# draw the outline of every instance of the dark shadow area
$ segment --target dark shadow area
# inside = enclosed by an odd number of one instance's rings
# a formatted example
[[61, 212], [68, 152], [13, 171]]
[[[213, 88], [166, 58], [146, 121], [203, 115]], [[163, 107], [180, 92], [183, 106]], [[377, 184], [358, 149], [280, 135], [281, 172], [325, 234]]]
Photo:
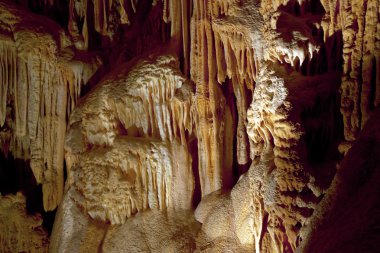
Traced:
[[28, 9], [36, 14], [41, 15], [48, 17], [58, 23], [61, 27], [66, 28], [68, 24], [69, 14], [69, 1], [67, 0], [54, 0], [52, 5], [46, 3], [50, 0], [14, 0], [14, 4], [15, 3]]
[[304, 1], [302, 3], [302, 7], [306, 13], [307, 12], [308, 12], [314, 15], [323, 15], [326, 13], [324, 8], [320, 0], [309, 0], [308, 2]]
[[[84, 96], [100, 82], [107, 74], [112, 73], [112, 70], [127, 62], [131, 61], [137, 56], [145, 54], [149, 51], [153, 52], [155, 47], [162, 45], [170, 39], [170, 24], [162, 21], [162, 15], [163, 3], [159, 0], [154, 7], [151, 0], [140, 0], [138, 4], [136, 13], [131, 12], [132, 7], [126, 9], [131, 24], [115, 24], [114, 33], [111, 41], [109, 37], [99, 34], [94, 28], [94, 23], [93, 4], [91, 0], [87, 9], [87, 13], [89, 36], [91, 39], [89, 42], [89, 50], [97, 53], [100, 57], [103, 63], [86, 85], [82, 86], [80, 97]], [[130, 5], [132, 3], [126, 2]]]
[[342, 71], [343, 61], [342, 36], [341, 32], [337, 32], [332, 36], [327, 38], [326, 42], [323, 42], [323, 29], [313, 30], [313, 36], [315, 33], [315, 39], [319, 41], [319, 51], [314, 53], [313, 58], [310, 60], [309, 54], [301, 66], [300, 71], [304, 76], [313, 76], [325, 73], [329, 71]]
[[376, 91], [377, 76], [376, 75], [377, 70], [376, 59], [374, 56], [372, 59], [371, 79], [370, 88], [371, 91], [369, 97], [369, 109], [374, 111], [375, 107], [376, 93], [380, 91]]
[[302, 252], [319, 253], [341, 252], [350, 253], [358, 252], [365, 253], [372, 253], [379, 252], [378, 244], [380, 239], [380, 191], [378, 185], [380, 178], [380, 151], [379, 146], [380, 142], [379, 125], [380, 114], [378, 110], [367, 122], [354, 145], [349, 151], [341, 163], [336, 175], [337, 184], [330, 188], [321, 203], [320, 216], [316, 218], [318, 222], [311, 233], [309, 238]]
[[336, 171], [335, 164], [341, 159], [341, 155], [338, 151], [338, 144], [344, 139], [343, 132], [343, 119], [340, 110], [340, 95], [339, 91], [341, 80], [341, 76], [343, 60], [342, 55], [342, 36], [341, 32], [337, 32], [332, 36], [328, 37], [324, 43], [323, 40], [324, 36], [322, 28], [314, 31], [315, 37], [319, 42], [320, 47], [319, 52], [314, 55], [312, 61], [308, 58], [301, 67], [302, 74], [306, 76], [313, 76], [317, 78], [328, 75], [319, 80], [328, 83], [324, 83], [322, 89], [318, 88], [318, 93], [312, 106], [305, 108], [301, 115], [305, 132], [303, 136], [306, 144], [307, 155], [307, 159], [312, 168], [312, 173], [317, 179], [321, 179], [320, 183], [322, 187], [328, 187]]
[[193, 198], [193, 208], [196, 208], [201, 200], [202, 196], [201, 192], [201, 188], [199, 175], [198, 160], [198, 140], [195, 138], [193, 138], [189, 141], [188, 146], [188, 150], [192, 157], [192, 169], [194, 177], [194, 182], [195, 184]]
[[329, 159], [335, 159], [339, 158], [338, 153], [332, 154], [335, 149], [337, 153], [336, 143], [340, 142], [343, 138], [343, 124], [342, 117], [339, 110], [339, 97], [332, 93], [329, 97], [322, 99], [324, 100], [318, 98], [313, 107], [303, 112], [301, 116], [304, 122], [306, 131], [305, 134], [305, 138], [308, 154], [308, 161], [313, 164], [321, 163]]
[[1, 151], [0, 153], [0, 189], [1, 195], [15, 194], [20, 191], [23, 193], [26, 199], [26, 205], [27, 213], [30, 214], [40, 213], [43, 218], [43, 227], [47, 230], [49, 234], [51, 233], [56, 211], [45, 212], [43, 208], [42, 191], [42, 186], [37, 184], [36, 180], [30, 167], [30, 161], [14, 158], [12, 154], [8, 154], [6, 157]]
[[339, 109], [339, 96], [333, 94], [322, 102], [318, 100], [312, 109], [302, 115], [304, 122], [306, 132], [304, 137], [305, 139], [307, 151], [307, 158], [312, 170], [311, 173], [317, 180], [316, 184], [323, 188], [328, 188], [336, 172], [336, 165], [341, 158], [341, 154], [338, 151], [338, 144], [344, 139], [343, 132], [343, 121]]
[[55, 210], [47, 212], [42, 212], [42, 215], [43, 221], [42, 225], [47, 231], [50, 238], [53, 228], [54, 222], [57, 209], [55, 209]]
[[300, 5], [300, 1], [296, 0], [289, 0], [286, 5], [282, 5], [279, 9], [295, 16], [300, 16], [305, 14], [320, 15], [324, 15], [325, 13], [323, 6], [319, 0], [316, 0], [302, 1]]
[[[220, 87], [226, 100], [226, 105], [230, 110], [232, 115], [233, 139], [233, 145], [232, 150], [233, 154], [232, 173], [233, 179], [232, 177], [231, 185], [225, 189], [231, 189], [236, 183], [242, 174], [247, 172], [252, 162], [249, 156], [249, 138], [247, 134], [246, 144], [247, 148], [246, 153], [248, 158], [248, 162], [246, 164], [242, 165], [238, 163], [237, 150], [237, 130], [238, 126], [239, 116], [237, 105], [238, 102], [234, 90], [232, 82], [230, 79], [227, 79], [225, 83], [223, 83]], [[245, 110], [248, 110], [249, 106], [252, 101], [252, 92], [244, 84], [244, 88], [243, 86], [246, 102], [246, 106]], [[243, 119], [244, 122], [248, 119]]]

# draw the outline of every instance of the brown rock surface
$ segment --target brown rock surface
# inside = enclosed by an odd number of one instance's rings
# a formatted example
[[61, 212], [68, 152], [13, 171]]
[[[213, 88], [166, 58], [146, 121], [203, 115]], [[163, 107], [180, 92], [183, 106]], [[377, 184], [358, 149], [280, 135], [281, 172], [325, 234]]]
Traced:
[[[43, 211], [44, 226], [49, 227], [49, 219], [58, 205], [49, 247], [51, 252], [353, 252], [370, 252], [375, 249], [378, 221], [376, 156], [378, 149], [378, 106], [380, 102], [380, 4], [379, 0], [114, 0], [30, 1], [26, 0], [0, 0], [0, 163], [1, 191], [0, 215], [18, 198], [8, 194], [25, 191], [26, 205], [17, 208], [20, 219], [31, 220], [26, 214], [43, 202]], [[46, 251], [45, 235], [39, 229], [28, 240], [22, 231], [20, 242], [27, 248], [33, 248], [36, 241], [42, 240], [41, 248]], [[18, 244], [9, 244], [17, 231], [0, 234], [0, 238], [9, 238], [0, 247], [29, 251]], [[41, 227], [39, 222], [22, 228]]]
[[378, 110], [372, 114], [359, 135], [357, 141], [350, 150], [342, 162], [326, 195], [317, 208], [314, 216], [311, 221], [309, 226], [302, 231], [305, 238], [298, 252], [377, 252], [379, 243], [380, 235], [377, 230], [380, 223], [379, 219], [380, 207], [380, 194], [377, 186], [380, 178], [380, 170], [379, 163], [380, 151], [379, 147], [380, 135], [378, 128], [380, 121], [380, 113]]
[[70, 113], [74, 107], [81, 92], [81, 86], [89, 80], [100, 64], [99, 59], [88, 54], [76, 52], [71, 46], [71, 42], [64, 30], [51, 20], [30, 13], [11, 4], [0, 2], [0, 12], [1, 20], [0, 27], [1, 73], [0, 104], [1, 148], [6, 155], [10, 151], [14, 157], [29, 160], [37, 182], [42, 185], [44, 209], [48, 211], [55, 209], [62, 199], [64, 180], [64, 152], [63, 148], [66, 129], [66, 115]]
[[22, 193], [18, 193], [15, 195], [0, 196], [0, 252], [28, 252], [32, 253], [43, 252], [48, 252], [49, 242], [48, 234], [42, 226], [42, 217], [38, 214], [32, 215], [28, 215], [26, 209], [26, 203], [25, 198]]

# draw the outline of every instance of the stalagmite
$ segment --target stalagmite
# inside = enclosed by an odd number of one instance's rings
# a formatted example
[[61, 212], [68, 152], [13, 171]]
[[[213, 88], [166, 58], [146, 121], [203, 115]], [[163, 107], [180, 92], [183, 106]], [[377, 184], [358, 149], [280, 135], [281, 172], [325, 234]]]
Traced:
[[[242, 245], [248, 241], [244, 235], [249, 231], [251, 235], [250, 243], [254, 243], [257, 252], [266, 249], [270, 252], [281, 252], [294, 251], [297, 246], [297, 226], [305, 224], [309, 214], [313, 209], [315, 202], [306, 203], [291, 192], [311, 192], [317, 196], [309, 196], [315, 199], [320, 195], [318, 188], [312, 184], [314, 179], [310, 177], [308, 165], [304, 165], [306, 158], [301, 148], [304, 144], [302, 138], [303, 132], [300, 127], [302, 110], [307, 110], [311, 105], [293, 99], [288, 95], [296, 94], [303, 82], [295, 73], [289, 81], [272, 74], [277, 73], [285, 77], [284, 70], [278, 71], [274, 64], [278, 61], [296, 70], [302, 65], [306, 57], [312, 59], [313, 55], [319, 48], [312, 36], [311, 28], [302, 24], [302, 20], [291, 13], [287, 13], [277, 9], [280, 4], [274, 5], [262, 3], [261, 7], [250, 2], [245, 2], [246, 7], [237, 7], [235, 2], [231, 1], [220, 6], [215, 2], [216, 17], [212, 18], [212, 28], [215, 35], [215, 43], [218, 71], [217, 80], [223, 82], [227, 76], [232, 79], [236, 96], [242, 103], [239, 110], [244, 111], [244, 102], [241, 98], [241, 92], [246, 84], [248, 88], [254, 89], [252, 104], [246, 115], [242, 112], [239, 116], [248, 118], [247, 130], [251, 140], [251, 156], [254, 160], [248, 175], [250, 183], [243, 184], [242, 188], [251, 193], [252, 199], [249, 203], [243, 204], [239, 202], [242, 206], [246, 205], [245, 210], [241, 216], [237, 213], [229, 215], [235, 218], [234, 224], [244, 224], [241, 220], [248, 218], [251, 228], [244, 230], [238, 226], [234, 230]], [[318, 89], [310, 87], [309, 94], [325, 94], [328, 82], [323, 80], [333, 77], [327, 74], [324, 78], [316, 78], [311, 83], [319, 84]], [[218, 226], [217, 224], [206, 222], [202, 227], [206, 232], [208, 236], [216, 236], [213, 231], [226, 230], [221, 227], [209, 231], [209, 227]], [[249, 52], [254, 58], [253, 63], [247, 64], [252, 72], [240, 70], [246, 68], [245, 52]], [[211, 212], [208, 219], [219, 220], [223, 214], [218, 212]], [[293, 24], [297, 31], [290, 35], [285, 29], [286, 24]], [[210, 74], [213, 65], [208, 56], [208, 62], [204, 63]], [[195, 77], [202, 78], [201, 71], [194, 72]], [[239, 141], [240, 147], [244, 151], [244, 141]], [[266, 21], [272, 16], [278, 19], [270, 22]], [[218, 19], [218, 9], [224, 14]], [[217, 78], [209, 75], [208, 82], [212, 82], [211, 78]], [[202, 62], [194, 57], [194, 63]], [[239, 195], [231, 195], [232, 201]], [[305, 77], [304, 81], [308, 82], [312, 80]], [[224, 49], [217, 49], [221, 43]], [[329, 91], [336, 92], [336, 86]], [[262, 238], [266, 239], [261, 243], [257, 242]], [[224, 51], [224, 59], [219, 55]], [[240, 74], [253, 74], [247, 77]], [[234, 32], [237, 26], [239, 32]], [[268, 59], [274, 63], [267, 63]], [[197, 53], [204, 56], [206, 53]], [[238, 131], [242, 128], [241, 122]], [[263, 226], [267, 221], [267, 227]]]
[[3, 252], [48, 252], [49, 239], [47, 233], [42, 226], [43, 219], [39, 214], [31, 215], [26, 215], [26, 200], [22, 193], [18, 192], [16, 195], [0, 196], [0, 251]]

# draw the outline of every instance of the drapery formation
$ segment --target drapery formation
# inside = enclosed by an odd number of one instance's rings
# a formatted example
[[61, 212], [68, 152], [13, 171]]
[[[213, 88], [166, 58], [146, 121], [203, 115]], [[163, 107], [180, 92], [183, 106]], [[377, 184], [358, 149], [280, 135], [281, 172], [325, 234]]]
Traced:
[[[95, 230], [105, 248], [112, 251], [113, 238], [105, 236], [108, 230], [115, 231], [114, 225], [120, 225], [120, 231], [129, 231], [134, 219], [155, 216], [165, 226], [179, 217], [169, 215], [167, 224], [156, 212], [171, 213], [185, 210], [186, 216], [196, 207], [195, 218], [202, 228], [181, 221], [178, 229], [192, 230], [184, 238], [187, 249], [207, 249], [211, 240], [216, 250], [225, 247], [236, 247], [237, 251], [252, 250], [259, 252], [295, 252], [310, 240], [310, 221], [319, 220], [320, 206], [326, 193], [333, 195], [336, 188], [330, 188], [338, 164], [357, 139], [361, 130], [380, 103], [379, 21], [380, 5], [378, 0], [339, 1], [335, 0], [100, 0], [71, 0], [64, 4], [58, 0], [43, 1], [23, 1], [24, 9], [3, 0], [0, 4], [0, 141], [2, 154], [29, 161], [37, 183], [42, 185], [43, 205], [46, 211], [54, 210], [60, 203], [52, 248], [57, 251], [69, 249], [72, 234], [79, 231], [83, 235]], [[41, 14], [47, 15], [50, 9], [65, 14], [65, 18], [55, 17], [63, 28], [48, 18], [30, 13], [26, 8], [41, 7]], [[61, 226], [72, 221], [72, 215], [83, 221], [67, 235]], [[173, 245], [180, 245], [179, 239], [175, 237]], [[56, 242], [61, 235], [64, 243]], [[98, 221], [105, 227], [95, 227]]]

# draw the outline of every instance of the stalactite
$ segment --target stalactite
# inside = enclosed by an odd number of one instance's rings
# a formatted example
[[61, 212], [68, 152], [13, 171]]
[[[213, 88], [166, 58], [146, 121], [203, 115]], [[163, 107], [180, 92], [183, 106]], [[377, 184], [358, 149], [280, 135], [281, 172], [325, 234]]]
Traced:
[[[213, 101], [211, 95], [212, 85], [216, 80], [222, 84], [227, 77], [232, 79], [239, 113], [238, 128], [245, 132], [244, 120], [248, 118], [247, 130], [250, 136], [252, 164], [248, 174], [251, 185], [262, 185], [261, 189], [250, 189], [252, 199], [250, 209], [255, 210], [251, 212], [251, 233], [257, 252], [265, 247], [268, 251], [291, 252], [296, 248], [297, 234], [295, 226], [299, 223], [303, 225], [308, 218], [297, 209], [297, 204], [312, 210], [314, 203], [303, 203], [298, 198], [286, 197], [293, 192], [301, 192], [309, 187], [308, 165], [302, 166], [305, 156], [300, 151], [303, 144], [302, 130], [298, 128], [299, 112], [290, 110], [295, 100], [287, 101], [287, 89], [291, 90], [289, 94], [294, 93], [292, 86], [301, 82], [286, 80], [286, 82], [271, 74], [279, 63], [287, 65], [296, 72], [307, 58], [312, 59], [319, 47], [312, 34], [310, 27], [302, 22], [310, 16], [300, 18], [279, 8], [285, 2], [273, 3], [268, 1], [255, 6], [252, 1], [241, 2], [239, 6], [233, 1], [214, 2], [206, 1], [197, 1], [192, 22], [192, 77], [197, 84], [197, 96], [202, 104], [198, 103], [198, 117], [203, 113], [200, 109], [208, 105], [201, 100], [203, 95], [206, 101]], [[251, 107], [245, 116], [246, 107], [243, 92], [247, 87], [255, 91]], [[237, 151], [246, 149], [247, 142], [242, 135], [237, 145]], [[208, 223], [204, 224], [208, 236], [213, 236], [212, 227], [217, 225]], [[240, 228], [235, 228], [241, 243], [246, 241], [246, 237]], [[291, 24], [297, 31], [289, 35], [286, 27]], [[199, 147], [202, 153], [212, 157], [212, 153]], [[320, 194], [314, 185], [310, 184], [314, 195]], [[248, 159], [244, 153], [239, 158], [243, 163]], [[207, 143], [208, 139], [202, 140], [202, 133], [198, 133], [198, 139]], [[259, 242], [264, 237], [268, 239], [261, 246]], [[210, 213], [210, 219], [215, 219], [216, 213]], [[202, 128], [202, 122], [197, 122], [198, 127]], [[197, 17], [197, 12], [202, 13], [202, 17]], [[231, 215], [236, 218], [238, 211]], [[200, 173], [201, 178], [208, 174]], [[261, 227], [267, 221], [267, 227]], [[205, 112], [212, 112], [212, 107]], [[210, 170], [217, 170], [209, 165]], [[264, 203], [261, 207], [260, 198]], [[255, 131], [251, 132], [254, 124]], [[298, 105], [294, 108], [303, 108]], [[321, 82], [318, 78], [315, 82]], [[208, 35], [210, 29], [212, 34]], [[277, 195], [279, 200], [275, 201]], [[215, 56], [216, 63], [213, 62]]]
[[125, 4], [125, 0], [120, 0], [120, 11], [119, 9], [121, 23], [124, 24], [128, 24], [130, 23], [127, 12], [126, 13]]
[[249, 163], [249, 146], [245, 120], [247, 117], [246, 113], [248, 108], [246, 90], [245, 92], [244, 86], [240, 85], [236, 78], [232, 78], [233, 82], [234, 93], [236, 97], [238, 113], [237, 137], [237, 163], [243, 165]]
[[[252, 164], [248, 174], [253, 185], [258, 188], [251, 190], [254, 204], [252, 208], [258, 208], [261, 202], [256, 200], [262, 198], [264, 202], [264, 212], [267, 216], [268, 224], [265, 230], [269, 233], [268, 241], [265, 246], [273, 251], [278, 250], [282, 252], [295, 251], [299, 235], [296, 226], [306, 226], [310, 214], [317, 204], [316, 199], [322, 193], [312, 182], [313, 180], [310, 173], [310, 166], [306, 160], [305, 153], [301, 151], [304, 144], [302, 136], [307, 129], [301, 129], [301, 111], [308, 108], [318, 101], [318, 97], [328, 97], [325, 92], [331, 93], [336, 92], [340, 77], [335, 73], [312, 77], [302, 77], [294, 73], [288, 78], [283, 70], [274, 70], [269, 66], [261, 69], [255, 89], [252, 103], [247, 113], [248, 121], [247, 129], [250, 137], [254, 143], [254, 153], [257, 157]], [[259, 216], [253, 214], [255, 237], [260, 235], [259, 229], [264, 220], [255, 220]], [[296, 193], [312, 192], [307, 203]], [[302, 96], [307, 96], [307, 100], [301, 100], [297, 92], [302, 92]], [[329, 80], [335, 80], [335, 87], [331, 87]], [[315, 104], [320, 108], [330, 108]], [[263, 244], [255, 247], [264, 248]], [[329, 134], [324, 138], [331, 139]], [[261, 214], [261, 219], [265, 216]]]
[[[96, 149], [81, 156], [80, 162], [71, 169], [75, 180], [73, 187], [77, 190], [73, 198], [78, 204], [84, 208], [93, 219], [109, 221], [113, 224], [123, 224], [129, 218], [137, 213], [148, 209], [169, 210], [190, 209], [193, 189], [193, 183], [191, 171], [191, 161], [185, 148], [177, 143], [163, 143], [155, 141], [148, 142], [142, 139], [126, 137], [116, 139], [112, 148], [104, 150]], [[181, 157], [181, 161], [175, 159], [174, 157]], [[187, 178], [185, 183], [182, 178]]]
[[16, 66], [16, 49], [13, 42], [11, 38], [6, 36], [0, 46], [0, 55], [1, 73], [0, 80], [1, 84], [0, 91], [1, 96], [0, 115], [0, 126], [3, 126], [5, 122], [8, 98], [8, 94], [12, 95], [14, 87], [16, 86], [16, 77], [17, 73]]
[[[306, 41], [300, 48], [294, 47], [288, 50], [285, 43], [279, 39], [278, 34], [272, 38], [270, 34], [283, 33], [282, 29], [275, 32], [269, 31], [269, 36], [265, 31], [262, 22], [270, 17], [266, 12], [256, 8], [252, 1], [241, 3], [245, 6], [236, 7], [236, 3], [232, 1], [222, 2], [218, 1], [212, 2], [208, 1], [195, 3], [195, 11], [200, 10], [198, 11], [208, 18], [200, 19], [204, 22], [208, 22], [212, 24], [212, 33], [213, 39], [206, 35], [209, 42], [198, 42], [201, 46], [205, 44], [209, 45], [209, 52], [215, 51], [216, 63], [217, 79], [219, 83], [223, 83], [226, 77], [233, 79], [236, 98], [243, 98], [242, 103], [238, 103], [239, 119], [238, 133], [244, 131], [243, 123], [246, 118], [244, 111], [248, 108], [244, 105], [245, 95], [242, 96], [241, 92], [245, 86], [252, 90], [256, 79], [258, 66], [263, 59], [271, 59], [269, 55], [276, 55], [274, 60], [281, 59], [280, 55], [285, 55], [285, 59], [293, 66], [296, 57], [300, 59], [300, 65], [307, 54], [312, 57], [313, 52], [317, 49], [309, 32], [306, 28], [301, 26], [303, 30], [300, 30], [299, 36], [293, 40]], [[244, 164], [248, 161], [247, 156], [243, 154], [246, 149], [248, 142], [243, 132], [238, 139], [238, 149], [243, 151], [238, 155], [239, 163]], [[194, 71], [192, 75], [194, 80], [202, 77], [201, 66], [197, 67], [194, 59], [200, 56], [193, 56], [192, 64]], [[207, 55], [200, 47], [191, 51], [203, 56]], [[210, 79], [205, 79], [212, 84], [215, 77], [212, 74], [212, 70], [207, 70], [210, 74]], [[271, 47], [263, 41], [263, 37], [267, 39], [269, 44], [274, 44], [275, 51], [271, 51]], [[208, 62], [205, 69], [211, 69], [215, 64]], [[292, 17], [291, 21], [304, 22]], [[197, 22], [196, 14], [194, 14], [193, 23]], [[260, 18], [259, 11], [264, 14], [263, 19]], [[270, 30], [276, 31], [276, 24]], [[222, 16], [226, 14], [229, 19]], [[263, 2], [262, 6], [268, 7]], [[204, 6], [210, 6], [204, 10]], [[213, 57], [207, 57], [208, 61]], [[272, 12], [276, 10], [274, 6]], [[200, 91], [200, 86], [196, 88]], [[198, 27], [194, 29], [203, 29]]]
[[[124, 128], [128, 129], [133, 126], [141, 129], [143, 134], [149, 136], [171, 141], [175, 138], [180, 138], [183, 143], [185, 142], [184, 135], [185, 129], [191, 134], [193, 130], [193, 124], [191, 85], [182, 78], [175, 69], [177, 66], [173, 58], [162, 56], [156, 63], [149, 60], [143, 61], [126, 75], [128, 69], [121, 72], [125, 75], [118, 74], [120, 79], [114, 80], [111, 79], [104, 82], [104, 84], [99, 86], [99, 91], [90, 94], [89, 103], [84, 105], [81, 109], [76, 111], [70, 120], [70, 124], [82, 121], [85, 126], [97, 118], [91, 119], [83, 118], [91, 106], [99, 107], [99, 111], [107, 121], [98, 126], [114, 134], [101, 136], [95, 135], [91, 137], [91, 133], [94, 129], [88, 130], [88, 139], [90, 143], [111, 145], [114, 137], [118, 130], [116, 128], [117, 122], [114, 120], [118, 119]], [[111, 102], [102, 101], [102, 96], [108, 97]], [[119, 88], [126, 92], [127, 96], [121, 94]], [[167, 64], [173, 69], [162, 69]], [[118, 83], [112, 87], [112, 82]], [[96, 129], [96, 124], [91, 127]], [[154, 70], [158, 72], [151, 72]]]
[[225, 168], [221, 167], [224, 162], [222, 157], [223, 151], [223, 135], [224, 130], [220, 120], [225, 112], [225, 101], [216, 81], [216, 71], [214, 59], [213, 38], [208, 10], [211, 8], [211, 3], [202, 1], [194, 1], [194, 10], [192, 20], [192, 30], [197, 32], [192, 34], [192, 43], [196, 49], [192, 53], [191, 58], [192, 70], [191, 75], [197, 86], [197, 99], [196, 106], [198, 114], [197, 119], [197, 135], [199, 139], [198, 148], [200, 152], [199, 161], [199, 172], [201, 183], [202, 195], [205, 195], [221, 188], [224, 182], [223, 175], [228, 175], [231, 168], [232, 164], [225, 164]]
[[[341, 111], [344, 121], [345, 132], [344, 134], [347, 141], [354, 141], [359, 131], [368, 118], [370, 112], [374, 106], [374, 101], [370, 100], [369, 93], [374, 92], [371, 82], [373, 67], [373, 58], [379, 54], [378, 41], [378, 33], [379, 5], [378, 1], [357, 1], [353, 2], [347, 1], [339, 2], [331, 0], [332, 1], [321, 1], [326, 11], [322, 25], [325, 36], [325, 40], [337, 31], [341, 29], [343, 38], [343, 73], [341, 89], [342, 90], [341, 103]], [[378, 77], [379, 67], [377, 63], [374, 75], [377, 83], [379, 79]]]
[[[22, 0], [23, 10], [7, 3], [0, 2], [0, 148], [5, 156], [10, 153], [17, 158], [29, 160], [35, 179], [42, 187], [44, 210], [52, 210], [64, 199], [59, 211], [57, 227], [52, 250], [72, 251], [75, 245], [83, 251], [120, 251], [131, 242], [120, 242], [122, 235], [112, 236], [121, 231], [128, 234], [132, 225], [140, 225], [144, 217], [160, 217], [152, 233], [165, 228], [173, 216], [173, 211], [189, 210], [200, 202], [194, 216], [201, 224], [201, 232], [189, 241], [188, 230], [195, 236], [195, 227], [187, 228], [174, 236], [184, 238], [185, 245], [182, 249], [220, 252], [227, 249], [238, 252], [295, 252], [308, 236], [304, 231], [315, 229], [309, 221], [317, 219], [320, 202], [338, 168], [339, 152], [347, 154], [361, 129], [380, 102], [380, 46], [379, 21], [380, 5], [378, 0], [164, 0], [160, 1], [116, 0], [68, 0], [68, 37], [65, 31], [42, 16], [35, 16], [25, 11], [28, 7], [37, 12], [44, 8], [43, 13], [63, 1], [43, 0], [36, 2]], [[114, 69], [82, 98], [83, 88], [100, 65], [98, 58], [91, 53], [95, 49]], [[146, 241], [151, 234], [143, 228], [135, 250], [169, 249], [165, 241], [162, 246]], [[67, 168], [66, 194], [63, 199], [64, 163]], [[178, 247], [176, 238], [164, 239]], [[52, 17], [61, 23], [66, 23], [65, 17]], [[66, 222], [71, 227], [67, 233], [62, 227]], [[109, 70], [106, 65], [95, 79]], [[164, 224], [158, 213], [166, 215]], [[338, 110], [343, 116], [342, 129]]]
[[[69, 175], [68, 185], [72, 185], [76, 190], [75, 201], [80, 204], [83, 197], [86, 203], [81, 204], [92, 218], [110, 222], [114, 224], [121, 224], [136, 213], [148, 209], [190, 209], [195, 182], [191, 170], [191, 158], [187, 149], [188, 138], [193, 135], [194, 120], [193, 115], [193, 86], [180, 74], [178, 61], [171, 55], [158, 56], [150, 56], [139, 61], [132, 67], [122, 66], [104, 80], [80, 102], [72, 114], [69, 122], [70, 128], [66, 137], [66, 158]], [[105, 187], [109, 190], [103, 193], [98, 192]], [[86, 149], [89, 145], [93, 145], [92, 151]], [[99, 171], [99, 167], [105, 168]]]
[[[31, 15], [10, 5], [2, 4], [2, 14], [6, 17], [19, 17], [7, 23], [14, 31], [12, 35], [14, 40], [1, 40], [1, 47], [7, 51], [1, 54], [3, 86], [1, 94], [7, 99], [1, 100], [7, 108], [12, 108], [15, 120], [7, 124], [13, 133], [11, 140], [8, 140], [9, 150], [16, 158], [31, 159], [31, 167], [37, 182], [42, 184], [44, 210], [53, 210], [60, 203], [63, 193], [63, 142], [66, 130], [66, 116], [70, 111], [79, 96], [80, 88], [83, 82], [77, 80], [87, 81], [99, 65], [98, 61], [90, 58], [92, 62], [88, 63], [77, 61], [75, 66], [72, 55], [60, 57], [61, 50], [60, 45], [68, 46], [61, 42], [69, 40], [58, 37], [59, 41], [55, 40], [56, 34], [49, 33], [40, 28], [44, 20]], [[62, 36], [66, 36], [57, 25], [52, 24], [51, 30]], [[66, 98], [68, 93], [72, 94], [70, 98]], [[76, 78], [68, 78], [73, 75]]]

